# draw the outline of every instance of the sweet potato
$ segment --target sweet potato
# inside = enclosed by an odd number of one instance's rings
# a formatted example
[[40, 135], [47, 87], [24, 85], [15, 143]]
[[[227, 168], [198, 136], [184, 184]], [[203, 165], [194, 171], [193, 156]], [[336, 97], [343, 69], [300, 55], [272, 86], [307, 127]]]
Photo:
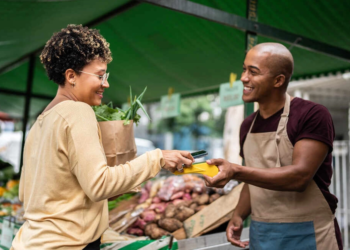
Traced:
[[209, 201], [209, 195], [207, 194], [203, 194], [199, 196], [195, 199], [196, 204], [197, 202], [198, 204], [199, 205], [203, 205], [208, 203]]
[[184, 193], [183, 191], [178, 191], [180, 192], [177, 192], [171, 196], [170, 200], [172, 200], [179, 199], [183, 197]]
[[136, 218], [138, 219], [134, 222], [133, 227], [137, 227], [144, 230], [145, 226], [147, 223], [143, 220], [139, 218]]
[[195, 212], [198, 212], [208, 206], [209, 205], [200, 205], [202, 206], [198, 206], [195, 208]]
[[165, 214], [164, 212], [165, 217], [169, 218], [173, 218], [175, 215], [177, 207], [173, 204], [169, 204], [165, 210]]
[[185, 193], [183, 196], [183, 200], [186, 200], [184, 201], [188, 200], [192, 200], [192, 198], [190, 194], [189, 193]]
[[216, 200], [221, 197], [220, 194], [216, 193], [215, 193], [211, 195], [209, 199], [210, 204], [211, 203], [215, 201]]
[[167, 205], [166, 203], [154, 203], [153, 205], [152, 203], [148, 209], [150, 210], [154, 210], [157, 213], [162, 213], [164, 212]]
[[183, 227], [183, 223], [178, 220], [174, 218], [164, 218], [158, 221], [158, 223], [159, 227], [164, 229], [170, 232], [173, 232]]
[[144, 232], [142, 229], [138, 228], [129, 228], [127, 231], [128, 234], [133, 235], [142, 236]]
[[150, 237], [152, 239], [157, 239], [165, 235], [171, 234], [167, 231], [165, 231], [165, 230], [158, 227], [157, 224], [153, 223], [152, 223], [145, 226], [145, 235]]
[[146, 222], [153, 222], [155, 220], [156, 214], [153, 210], [148, 210], [146, 211], [145, 211], [141, 214], [141, 218]]
[[141, 191], [141, 197], [140, 197], [138, 202], [139, 204], [143, 203], [149, 198], [149, 194], [145, 188], [142, 188]]
[[155, 196], [152, 200], [152, 203], [161, 203], [162, 202], [160, 198], [156, 196], [156, 198]]
[[185, 206], [182, 206], [177, 209], [174, 219], [175, 218], [182, 222], [184, 221], [193, 215], [195, 212], [194, 210]]

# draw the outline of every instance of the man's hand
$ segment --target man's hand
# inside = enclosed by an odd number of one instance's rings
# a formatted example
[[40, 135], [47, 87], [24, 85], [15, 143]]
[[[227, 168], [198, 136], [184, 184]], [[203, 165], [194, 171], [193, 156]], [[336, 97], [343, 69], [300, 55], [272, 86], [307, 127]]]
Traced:
[[171, 150], [162, 150], [163, 158], [165, 162], [165, 164], [163, 168], [171, 172], [175, 172], [176, 170], [182, 173], [183, 169], [183, 165], [187, 166], [191, 165], [194, 161], [194, 159], [190, 152], [185, 151]]
[[211, 177], [204, 175], [205, 181], [207, 186], [210, 187], [214, 187], [221, 188], [223, 187], [232, 179], [235, 172], [234, 167], [239, 165], [237, 165], [229, 162], [223, 159], [211, 159], [206, 162], [210, 165], [215, 165], [219, 168], [219, 173], [215, 176], [211, 178]]
[[227, 240], [232, 244], [239, 247], [244, 248], [249, 245], [249, 241], [246, 241], [242, 242], [240, 238], [241, 238], [241, 235], [243, 227], [243, 221], [241, 217], [234, 214], [227, 227], [226, 232]]

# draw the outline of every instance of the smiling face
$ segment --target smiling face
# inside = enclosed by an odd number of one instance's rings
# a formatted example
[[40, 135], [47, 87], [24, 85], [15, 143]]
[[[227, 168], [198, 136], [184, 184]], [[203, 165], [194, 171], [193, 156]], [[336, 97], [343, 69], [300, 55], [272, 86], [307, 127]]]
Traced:
[[270, 96], [274, 89], [274, 83], [275, 77], [272, 73], [268, 66], [268, 60], [269, 53], [263, 52], [263, 53], [257, 50], [251, 49], [247, 54], [243, 66], [243, 71], [241, 76], [241, 80], [244, 86], [243, 95], [243, 102], [261, 102]]
[[[95, 59], [83, 67], [82, 72], [75, 72], [72, 70], [70, 70], [70, 73], [66, 73], [67, 77], [68, 84], [66, 85], [74, 95], [78, 101], [84, 102], [92, 106], [100, 105], [103, 97], [103, 93], [105, 89], [109, 87], [109, 83], [106, 79], [103, 86], [101, 84], [103, 76], [106, 72], [107, 68], [107, 63], [102, 61], [98, 59]], [[74, 82], [76, 86], [72, 87], [72, 85]]]

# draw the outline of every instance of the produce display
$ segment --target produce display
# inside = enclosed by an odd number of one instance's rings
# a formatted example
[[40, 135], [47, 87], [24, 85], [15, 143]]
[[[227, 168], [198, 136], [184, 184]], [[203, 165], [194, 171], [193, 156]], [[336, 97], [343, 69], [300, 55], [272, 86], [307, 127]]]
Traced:
[[130, 119], [131, 121], [132, 119], [137, 126], [141, 117], [137, 113], [137, 111], [141, 108], [145, 114], [150, 120], [150, 117], [141, 103], [143, 96], [147, 89], [147, 86], [144, 90], [138, 97], [136, 95], [133, 100], [131, 86], [130, 88], [130, 106], [127, 110], [123, 110], [119, 108], [113, 108], [112, 102], [98, 106], [94, 106], [92, 107], [95, 113], [98, 122], [105, 121], [111, 121], [124, 120], [125, 125], [130, 123]]
[[[160, 179], [153, 181], [148, 181], [144, 186], [138, 199], [137, 204], [133, 204], [132, 208], [125, 212], [124, 216], [120, 217], [120, 213], [110, 220], [110, 226], [118, 232], [125, 232], [132, 235], [141, 236], [148, 236], [152, 239], [158, 239], [175, 231], [183, 227], [183, 222], [190, 217], [213, 202], [224, 194], [224, 189], [207, 188], [203, 179], [195, 175], [183, 175], [181, 176], [172, 176], [165, 179]], [[118, 215], [118, 221], [116, 219]]]
[[3, 216], [17, 216], [19, 211], [22, 207], [22, 205], [19, 200], [18, 198], [19, 188], [19, 181], [17, 180], [10, 180], [6, 183], [6, 187], [0, 187], [0, 217]]

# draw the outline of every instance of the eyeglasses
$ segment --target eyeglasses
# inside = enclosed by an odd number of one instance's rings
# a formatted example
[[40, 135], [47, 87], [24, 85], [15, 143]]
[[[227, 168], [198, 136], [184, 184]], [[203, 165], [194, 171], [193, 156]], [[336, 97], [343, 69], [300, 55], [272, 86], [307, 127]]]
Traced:
[[99, 77], [99, 79], [103, 80], [101, 82], [101, 86], [104, 86], [105, 81], [108, 79], [109, 75], [109, 73], [104, 73], [102, 76], [100, 75], [95, 74], [82, 71], [77, 71], [79, 72], [87, 74], [92, 75]]

